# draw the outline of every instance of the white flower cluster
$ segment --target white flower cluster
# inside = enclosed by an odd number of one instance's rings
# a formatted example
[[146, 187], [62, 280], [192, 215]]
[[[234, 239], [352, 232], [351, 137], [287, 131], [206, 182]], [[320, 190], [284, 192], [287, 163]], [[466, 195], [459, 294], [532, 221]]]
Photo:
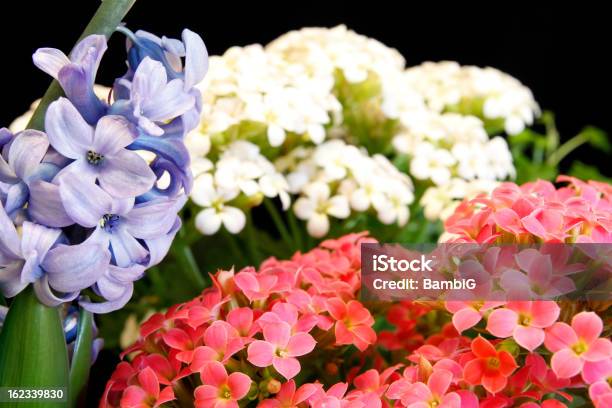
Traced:
[[382, 80], [389, 75], [393, 75], [404, 70], [405, 66], [405, 61], [403, 57], [397, 50], [390, 48], [378, 41], [348, 30], [346, 26], [342, 25], [330, 29], [313, 27], [289, 32], [276, 39], [266, 47], [268, 51], [282, 56], [284, 60], [303, 67], [314, 76], [327, 77], [333, 79], [334, 71], [339, 68], [347, 80], [352, 83], [362, 82], [367, 79], [370, 72], [377, 74]]
[[410, 156], [410, 174], [418, 180], [430, 180], [437, 186], [448, 184], [452, 178], [458, 177], [465, 180], [483, 179], [488, 180], [499, 180], [514, 176], [515, 172], [510, 151], [505, 140], [500, 137], [489, 138], [480, 119], [473, 116], [465, 116], [454, 113], [439, 114], [431, 111], [418, 111], [402, 115], [400, 119], [403, 126], [402, 131], [394, 137], [393, 144], [397, 151]]
[[332, 117], [341, 111], [341, 106], [332, 93], [333, 78], [317, 76], [307, 71], [306, 67], [286, 61], [279, 55], [265, 51], [261, 45], [251, 45], [246, 47], [232, 47], [222, 56], [214, 56], [209, 59], [210, 68], [204, 81], [198, 85], [203, 97], [202, 125], [198, 131], [199, 138], [208, 138], [217, 133], [222, 132], [243, 121], [252, 121], [267, 124], [267, 139], [270, 146], [281, 146], [285, 140], [288, 131], [297, 134], [315, 143], [321, 143], [325, 137], [325, 126], [331, 125]]
[[207, 235], [215, 234], [222, 225], [230, 232], [236, 234], [244, 228], [246, 221], [246, 217], [243, 211], [237, 203], [240, 197], [246, 198], [245, 202], [253, 201], [257, 204], [264, 196], [270, 198], [279, 197], [285, 210], [290, 207], [289, 187], [284, 177], [277, 172], [273, 164], [260, 153], [259, 147], [250, 142], [238, 140], [232, 143], [221, 155], [215, 164], [204, 158], [193, 158], [192, 169], [195, 178], [191, 197], [194, 203], [203, 208], [196, 216], [195, 223], [198, 230]]
[[417, 110], [402, 114], [399, 119], [403, 129], [393, 138], [393, 145], [397, 151], [410, 157], [409, 172], [415, 179], [434, 183], [425, 192], [420, 202], [423, 206], [426, 218], [433, 220], [446, 218], [461, 199], [471, 197], [481, 192], [489, 192], [496, 184], [495, 180], [501, 180], [516, 176], [511, 153], [505, 140], [501, 137], [489, 138], [480, 119], [474, 116]]
[[279, 171], [286, 172], [291, 193], [299, 195], [294, 205], [294, 211], [297, 217], [307, 221], [307, 230], [312, 237], [322, 237], [328, 232], [330, 225], [329, 217], [344, 219], [350, 217], [351, 209], [357, 212], [373, 211], [382, 223], [402, 226], [407, 223], [409, 216], [408, 206], [414, 200], [412, 184], [408, 176], [400, 172], [382, 155], [368, 156], [364, 150], [340, 140], [331, 140], [313, 148], [298, 148], [288, 155], [279, 159], [276, 164]]
[[449, 61], [429, 62], [407, 69], [404, 75], [407, 88], [418, 91], [423, 97], [430, 108], [437, 112], [441, 112], [446, 108], [456, 105], [464, 101], [473, 101], [480, 100], [482, 104], [482, 115], [487, 119], [502, 119], [506, 133], [513, 135], [520, 133], [525, 127], [532, 124], [535, 116], [539, 115], [540, 111], [531, 91], [517, 80], [511, 76], [491, 67], [482, 68], [474, 66], [462, 66], [455, 62]]
[[[371, 212], [383, 223], [404, 225], [408, 218], [408, 204], [413, 201], [413, 188], [407, 176], [400, 173], [382, 155], [369, 156], [359, 147], [349, 145], [339, 139], [367, 145], [370, 130], [384, 143], [391, 141], [396, 152], [409, 158], [408, 175], [431, 185], [421, 200], [427, 219], [443, 219], [458, 200], [490, 190], [497, 180], [513, 177], [515, 172], [510, 151], [503, 137], [488, 137], [489, 124], [503, 125], [508, 134], [516, 134], [532, 123], [539, 110], [530, 91], [517, 80], [495, 69], [460, 65], [454, 62], [427, 63], [407, 69], [400, 53], [375, 40], [339, 26], [334, 28], [307, 28], [287, 33], [265, 46], [255, 45], [231, 48], [221, 56], [211, 57], [209, 73], [199, 87], [202, 93], [203, 110], [201, 127], [187, 136], [186, 143], [200, 174], [195, 180], [193, 202], [205, 208], [198, 216], [198, 228], [206, 234], [214, 234], [223, 223], [230, 232], [239, 232], [245, 225], [244, 210], [259, 203], [256, 197], [279, 197], [287, 209], [289, 205], [288, 193], [297, 195], [293, 210], [298, 218], [305, 219], [311, 236], [321, 237], [330, 229], [329, 217], [344, 219], [354, 212]], [[351, 133], [353, 123], [363, 134], [356, 138]], [[207, 155], [219, 160], [214, 164], [204, 159]], [[246, 206], [243, 197], [250, 197]], [[269, 160], [275, 160], [275, 170]]]
[[489, 195], [499, 184], [499, 182], [490, 180], [474, 180], [468, 181], [458, 178], [454, 178], [447, 184], [443, 186], [434, 186], [427, 189], [419, 202], [423, 207], [426, 219], [435, 220], [439, 219], [443, 221], [447, 219], [454, 211], [463, 199], [470, 199], [474, 198], [480, 194], [485, 194]]

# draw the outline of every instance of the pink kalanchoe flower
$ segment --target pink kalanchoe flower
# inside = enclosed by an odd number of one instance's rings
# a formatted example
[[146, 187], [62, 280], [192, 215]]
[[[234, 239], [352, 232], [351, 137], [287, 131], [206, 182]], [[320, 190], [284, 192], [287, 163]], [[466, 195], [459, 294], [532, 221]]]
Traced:
[[[350, 400], [347, 395], [345, 395], [348, 388], [348, 383], [337, 383], [330, 387], [326, 392], [322, 389], [317, 390], [309, 399], [310, 408], [370, 408], [361, 401], [357, 399]], [[376, 406], [372, 406], [372, 408], [377, 408], [381, 405]]]
[[588, 362], [588, 370], [583, 370], [582, 378], [586, 384], [592, 384], [601, 380], [602, 379], [608, 379], [612, 384], [612, 358], [608, 358], [597, 362]]
[[306, 315], [298, 318], [298, 309], [295, 305], [288, 303], [276, 303], [272, 308], [271, 312], [264, 313], [257, 321], [260, 327], [263, 327], [265, 324], [270, 323], [287, 322], [291, 327], [292, 333], [301, 332], [309, 332], [317, 325], [318, 321], [317, 317], [313, 315]]
[[606, 338], [599, 338], [603, 329], [603, 323], [600, 317], [594, 312], [581, 312], [572, 318], [571, 326], [563, 322], [556, 323], [546, 331], [545, 345], [553, 354], [551, 361], [551, 366], [554, 372], [561, 378], [570, 378], [582, 372], [584, 376], [591, 377], [591, 371], [596, 369], [593, 364], [610, 359], [612, 355], [612, 342]]
[[461, 398], [456, 392], [447, 392], [453, 378], [453, 374], [445, 370], [436, 370], [430, 376], [426, 384], [422, 382], [417, 382], [402, 387], [400, 392], [393, 387], [395, 383], [391, 385], [389, 392], [393, 399], [400, 399], [404, 407], [413, 408], [440, 407], [441, 408], [461, 408]]
[[238, 402], [247, 395], [251, 385], [251, 380], [246, 374], [235, 372], [228, 375], [224, 366], [218, 362], [212, 362], [204, 367], [201, 374], [201, 378], [203, 385], [197, 387], [195, 391], [195, 408], [239, 408]]
[[302, 315], [310, 317], [316, 320], [316, 325], [322, 330], [328, 331], [333, 325], [333, 320], [327, 315], [326, 298], [320, 295], [314, 295], [312, 296], [302, 289], [294, 289], [287, 297], [287, 302], [296, 306]]
[[244, 338], [248, 337], [253, 334], [252, 331], [253, 328], [254, 314], [252, 309], [247, 307], [242, 307], [240, 308], [233, 309], [226, 315], [226, 320], [233, 328], [237, 330], [238, 334]]
[[201, 335], [201, 331], [193, 330], [188, 327], [184, 327], [183, 329], [176, 328], [172, 328], [162, 335], [164, 343], [171, 348], [177, 351], [176, 358], [180, 361], [187, 363], [192, 361], [194, 355], [194, 351], [198, 344]]
[[353, 300], [346, 303], [340, 298], [333, 298], [326, 301], [330, 315], [336, 320], [335, 330], [336, 344], [340, 345], [349, 344], [354, 344], [359, 350], [363, 351], [370, 345], [376, 343], [376, 334], [372, 328], [374, 320], [370, 313], [360, 302]]
[[153, 369], [160, 384], [167, 385], [174, 385], [181, 379], [190, 375], [192, 371], [187, 368], [181, 368], [182, 364], [178, 360], [170, 358], [171, 359], [165, 357], [160, 354], [152, 354], [147, 356], [139, 355], [135, 360], [142, 358], [144, 365]]
[[166, 387], [160, 391], [160, 385], [154, 371], [150, 367], [146, 367], [137, 374], [138, 385], [131, 385], [126, 388], [120, 402], [120, 407], [131, 408], [156, 408], [167, 402], [171, 401], [175, 399], [174, 393], [172, 387]]
[[280, 390], [273, 399], [267, 399], [261, 402], [258, 406], [258, 408], [297, 408], [299, 404], [305, 401], [313, 395], [321, 386], [309, 383], [303, 385], [296, 389], [296, 385], [294, 380], [290, 380], [282, 385]]
[[356, 389], [363, 392], [372, 392], [381, 397], [387, 389], [389, 384], [388, 383], [391, 376], [395, 374], [400, 365], [396, 365], [386, 369], [381, 373], [375, 369], [371, 369], [354, 378], [353, 383]]
[[457, 330], [460, 333], [474, 326], [480, 322], [485, 314], [496, 307], [503, 305], [505, 302], [489, 301], [482, 302], [476, 301], [446, 301], [445, 304], [446, 309], [453, 314], [452, 321], [453, 325]]
[[263, 328], [263, 334], [264, 340], [256, 340], [248, 346], [248, 361], [258, 367], [267, 367], [271, 365], [282, 375], [289, 380], [299, 373], [301, 367], [299, 362], [296, 357], [302, 356], [309, 353], [314, 349], [316, 342], [310, 334], [301, 332], [292, 335], [290, 324], [283, 322], [265, 324]]
[[236, 330], [229, 323], [222, 321], [215, 321], [205, 330], [203, 335], [204, 345], [196, 348], [191, 361], [191, 368], [193, 372], [201, 371], [205, 365], [212, 361], [218, 361], [225, 364], [234, 354], [244, 348], [244, 343]]
[[278, 278], [271, 274], [261, 274], [255, 272], [254, 268], [245, 268], [244, 270], [235, 275], [234, 280], [235, 285], [240, 289], [251, 302], [258, 300], [264, 300], [268, 298], [273, 291], [278, 282]]
[[584, 182], [571, 177], [559, 176], [557, 181], [569, 184], [558, 189], [550, 182], [540, 180], [519, 186], [513, 183], [503, 183], [491, 193], [490, 197], [481, 196], [461, 203], [453, 215], [445, 221], [445, 230], [454, 235], [452, 239], [458, 242], [473, 242], [486, 243], [501, 239], [505, 242], [527, 243], [532, 242], [612, 242], [612, 226], [610, 222], [612, 211], [612, 191], [607, 184], [592, 181]]
[[490, 314], [487, 324], [487, 330], [496, 337], [502, 338], [513, 337], [518, 344], [527, 350], [532, 351], [541, 345], [544, 341], [545, 335], [543, 329], [551, 326], [556, 321], [559, 316], [560, 310], [559, 306], [553, 301], [513, 301], [506, 304], [505, 308], [495, 310]]
[[589, 396], [595, 408], [607, 408], [612, 407], [612, 388], [608, 382], [604, 380], [596, 382], [589, 387]]
[[568, 278], [565, 274], [576, 272], [576, 270], [567, 265], [560, 265], [553, 263], [553, 256], [536, 249], [530, 248], [522, 251], [515, 256], [517, 265], [521, 270], [509, 268], [502, 274], [500, 282], [507, 294], [508, 299], [515, 300], [538, 299], [553, 299], [576, 290], [575, 284], [572, 279]]

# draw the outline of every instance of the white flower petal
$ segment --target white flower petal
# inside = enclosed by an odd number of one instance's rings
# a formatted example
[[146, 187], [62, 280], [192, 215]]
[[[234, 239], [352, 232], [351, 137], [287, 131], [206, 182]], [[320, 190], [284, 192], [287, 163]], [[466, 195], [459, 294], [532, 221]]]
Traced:
[[212, 235], [216, 233], [219, 229], [222, 221], [221, 218], [214, 208], [206, 208], [198, 213], [195, 220], [195, 224], [197, 229], [201, 232], [206, 235]]

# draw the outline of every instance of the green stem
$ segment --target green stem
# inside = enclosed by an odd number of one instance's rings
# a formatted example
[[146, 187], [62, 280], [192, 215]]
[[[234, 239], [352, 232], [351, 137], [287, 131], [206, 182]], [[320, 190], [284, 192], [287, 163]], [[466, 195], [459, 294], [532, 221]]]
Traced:
[[261, 260], [261, 255], [258, 248], [257, 243], [257, 239], [251, 213], [249, 210], [246, 215], [247, 218], [246, 223], [246, 231], [247, 246], [251, 259], [251, 263], [258, 266]]
[[248, 265], [248, 262], [243, 262], [247, 260], [242, 251], [236, 241], [236, 236], [228, 231], [224, 228], [221, 228], [220, 232], [225, 236], [226, 240], [234, 258], [235, 259], [234, 266], [241, 266]]
[[69, 378], [69, 407], [73, 408], [79, 406], [84, 406], [87, 387], [92, 359], [93, 331], [93, 314], [81, 308], [79, 315], [79, 319], [77, 329], [77, 336], [74, 345], [74, 350], [71, 363]]
[[265, 199], [264, 204], [274, 223], [281, 237], [286, 244], [290, 247], [294, 249], [298, 249], [294, 240], [288, 230], [285, 223], [282, 218], [278, 210], [274, 204], [270, 199]]
[[[64, 395], [69, 395], [68, 354], [60, 314], [58, 308], [45, 306], [39, 303], [35, 293], [30, 285], [18, 295], [14, 299], [7, 315], [0, 337], [0, 384], [4, 387], [38, 389], [46, 388], [63, 389]], [[55, 402], [39, 400], [38, 401], [3, 403], [2, 406], [19, 408], [30, 407], [42, 408], [58, 406]]]
[[177, 236], [171, 248], [172, 253], [179, 265], [180, 269], [195, 287], [199, 291], [205, 288], [206, 283], [202, 275], [189, 245], [184, 242], [181, 237]]
[[547, 155], [552, 154], [559, 144], [560, 137], [555, 121], [555, 115], [551, 112], [545, 112], [542, 116], [542, 122], [544, 123], [546, 131], [546, 151]]
[[297, 250], [303, 251], [304, 249], [301, 230], [297, 220], [293, 211], [288, 211], [288, 216], [289, 226], [292, 233], [294, 245]]
[[[79, 38], [79, 41], [88, 35], [97, 34], [103, 35], [108, 39], [120, 24], [122, 20], [136, 1], [137, 0], [104, 0], [99, 7]], [[42, 98], [27, 126], [27, 128], [40, 130], [44, 130], [44, 121], [45, 113], [50, 103], [64, 94], [56, 79], [51, 84]]]
[[580, 133], [564, 143], [555, 151], [548, 157], [547, 164], [551, 166], [555, 167], [569, 154], [577, 148], [582, 145], [589, 142], [589, 135], [585, 133]]

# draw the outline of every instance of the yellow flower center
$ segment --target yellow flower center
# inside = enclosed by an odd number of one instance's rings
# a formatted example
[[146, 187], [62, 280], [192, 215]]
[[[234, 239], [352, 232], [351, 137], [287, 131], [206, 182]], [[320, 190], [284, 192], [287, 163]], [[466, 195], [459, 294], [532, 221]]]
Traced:
[[500, 366], [500, 360], [496, 357], [492, 357], [488, 359], [487, 363], [488, 367], [495, 369], [499, 368]]
[[588, 345], [582, 340], [580, 340], [571, 347], [575, 354], [579, 356], [580, 355], [584, 353], [588, 350]]
[[519, 314], [519, 325], [525, 326], [529, 326], [532, 320], [532, 316], [525, 314], [521, 314], [523, 313]]

